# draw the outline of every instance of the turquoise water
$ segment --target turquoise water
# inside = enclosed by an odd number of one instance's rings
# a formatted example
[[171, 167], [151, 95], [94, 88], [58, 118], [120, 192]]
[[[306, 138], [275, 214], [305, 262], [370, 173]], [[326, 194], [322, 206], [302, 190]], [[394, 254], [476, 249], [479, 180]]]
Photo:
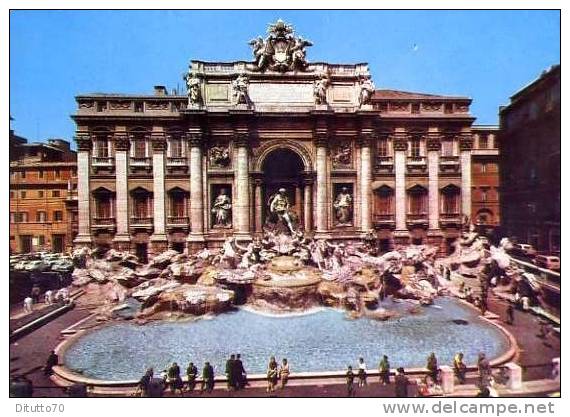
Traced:
[[[115, 380], [138, 379], [149, 365], [159, 372], [175, 360], [183, 370], [191, 360], [201, 369], [206, 359], [212, 363], [217, 375], [223, 373], [225, 362], [230, 353], [241, 353], [247, 373], [264, 373], [270, 356], [275, 356], [279, 362], [285, 357], [289, 360], [291, 372], [344, 370], [349, 363], [355, 366], [359, 356], [364, 357], [368, 367], [376, 369], [382, 354], [388, 354], [392, 367], [424, 367], [428, 354], [434, 350], [440, 364], [451, 364], [453, 356], [458, 351], [464, 352], [467, 363], [475, 363], [478, 353], [485, 352], [490, 359], [508, 350], [508, 340], [500, 330], [479, 319], [474, 311], [449, 298], [439, 298], [434, 306], [424, 307], [419, 315], [406, 314], [401, 317], [382, 322], [368, 319], [348, 320], [343, 312], [332, 309], [322, 309], [307, 315], [280, 317], [271, 317], [243, 310], [223, 314], [214, 318], [187, 322], [160, 322], [142, 326], [126, 323], [112, 324], [85, 335], [66, 351], [64, 362], [69, 368], [84, 375], [98, 379]], [[411, 304], [386, 302], [383, 306], [405, 312]], [[452, 320], [466, 320], [469, 324], [455, 324]]]

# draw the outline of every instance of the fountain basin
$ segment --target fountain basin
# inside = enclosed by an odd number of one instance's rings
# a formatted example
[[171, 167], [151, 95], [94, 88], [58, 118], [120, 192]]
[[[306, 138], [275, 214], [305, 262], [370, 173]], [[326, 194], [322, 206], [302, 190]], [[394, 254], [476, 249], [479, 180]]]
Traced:
[[[148, 366], [153, 366], [157, 372], [175, 361], [184, 369], [191, 360], [201, 369], [206, 359], [212, 363], [218, 376], [223, 373], [225, 362], [230, 353], [241, 353], [247, 371], [252, 374], [264, 372], [269, 356], [274, 355], [279, 360], [284, 357], [288, 358], [293, 372], [323, 372], [344, 370], [348, 364], [355, 365], [359, 355], [364, 357], [370, 369], [376, 369], [382, 353], [389, 356], [392, 367], [423, 368], [428, 354], [434, 350], [441, 365], [451, 363], [454, 353], [463, 351], [467, 363], [475, 364], [478, 353], [482, 351], [491, 359], [503, 356], [512, 348], [508, 335], [497, 327], [478, 317], [475, 310], [451, 298], [441, 298], [434, 306], [422, 307], [421, 314], [406, 315], [410, 306], [408, 302], [383, 304], [385, 308], [401, 310], [402, 317], [382, 322], [366, 318], [348, 320], [343, 312], [333, 309], [321, 308], [302, 315], [268, 316], [243, 309], [211, 318], [180, 322], [159, 322], [140, 326], [129, 323], [116, 323], [94, 330], [64, 344], [59, 351], [65, 367], [75, 374], [98, 380], [116, 381], [137, 380]], [[457, 325], [452, 320], [465, 320], [468, 324]]]

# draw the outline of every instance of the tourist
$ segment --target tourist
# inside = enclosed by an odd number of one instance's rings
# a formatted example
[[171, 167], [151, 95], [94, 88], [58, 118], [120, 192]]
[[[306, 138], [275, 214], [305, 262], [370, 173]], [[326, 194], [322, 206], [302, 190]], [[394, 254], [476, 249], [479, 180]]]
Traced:
[[151, 367], [149, 368], [148, 368], [143, 376], [140, 380], [138, 386], [136, 395], [138, 392], [139, 389], [141, 393], [141, 396], [143, 396], [147, 397], [149, 392], [149, 386], [154, 375], [153, 368]]
[[462, 352], [460, 352], [455, 355], [453, 364], [454, 370], [454, 372], [458, 379], [460, 384], [464, 384], [465, 383], [467, 368], [464, 362], [463, 361], [464, 356]]
[[379, 370], [380, 382], [382, 385], [386, 385], [390, 384], [390, 364], [387, 355], [383, 355], [383, 357], [379, 365]]
[[270, 393], [274, 392], [276, 384], [277, 384], [278, 376], [278, 366], [274, 356], [272, 356], [268, 365], [267, 374], [267, 379], [268, 383], [267, 392]]
[[418, 395], [422, 397], [428, 397], [432, 396], [443, 395], [443, 391], [441, 386], [435, 383], [435, 381], [428, 374], [422, 379], [424, 380], [419, 380], [418, 387]]
[[24, 300], [24, 312], [27, 313], [31, 313], [33, 310], [33, 299], [30, 297], [26, 297]]
[[235, 380], [234, 369], [235, 355], [231, 354], [229, 359], [226, 362], [225, 372], [227, 381], [227, 390], [230, 391], [236, 387]]
[[352, 366], [349, 365], [348, 368], [346, 375], [347, 387], [347, 396], [352, 398], [355, 394], [354, 387], [354, 378], [355, 376], [352, 369]]
[[44, 375], [49, 376], [47, 375], [52, 375], [53, 371], [52, 367], [58, 365], [58, 356], [53, 349], [47, 359], [46, 364], [44, 368]]
[[395, 378], [395, 396], [399, 398], [408, 397], [408, 392], [409, 380], [405, 374], [404, 368], [400, 367], [397, 370], [397, 374]]
[[438, 370], [439, 372], [437, 359], [434, 352], [433, 352], [428, 356], [427, 363], [428, 375], [434, 380], [432, 381], [437, 381], [438, 379]]
[[31, 297], [33, 300], [34, 304], [38, 304], [40, 300], [41, 289], [40, 288], [37, 284], [34, 284], [31, 291]]
[[53, 296], [53, 291], [49, 290], [45, 292], [44, 297], [44, 301], [46, 305], [50, 305], [53, 304], [54, 301]]
[[241, 359], [241, 354], [238, 353], [234, 362], [234, 371], [235, 385], [236, 389], [243, 389], [247, 384], [247, 378], [245, 369], [243, 363]]
[[289, 375], [290, 375], [290, 371], [288, 362], [286, 358], [282, 359], [282, 364], [279, 373], [279, 375], [281, 379], [281, 389], [284, 389], [288, 381]]
[[509, 304], [506, 311], [507, 319], [506, 318], [506, 323], [510, 325], [514, 325], [514, 309], [512, 305], [513, 304]]
[[196, 366], [191, 361], [188, 366], [186, 371], [187, 379], [187, 389], [189, 392], [193, 392], [195, 388], [196, 384], [196, 379], [198, 374], [198, 370]]
[[202, 380], [201, 392], [202, 394], [205, 390], [206, 391], [210, 394], [213, 390], [214, 386], [214, 370], [210, 363], [205, 361], [205, 365], [203, 369], [202, 376]]
[[491, 367], [489, 362], [484, 353], [480, 353], [478, 359], [479, 387], [482, 388], [489, 386], [489, 380], [491, 376]]
[[479, 391], [476, 395], [476, 397], [489, 398], [490, 396], [490, 391], [488, 387], [481, 387], [480, 386]]
[[358, 386], [361, 387], [367, 385], [367, 378], [366, 365], [363, 358], [361, 357], [359, 358], [358, 371]]
[[168, 382], [170, 386], [171, 393], [174, 394], [177, 389], [182, 393], [182, 389], [183, 385], [180, 373], [180, 368], [175, 361], [168, 370]]

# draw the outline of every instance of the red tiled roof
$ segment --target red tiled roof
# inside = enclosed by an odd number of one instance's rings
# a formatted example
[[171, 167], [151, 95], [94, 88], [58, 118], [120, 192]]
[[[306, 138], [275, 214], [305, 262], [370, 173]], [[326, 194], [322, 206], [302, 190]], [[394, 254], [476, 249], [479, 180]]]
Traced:
[[454, 99], [468, 99], [468, 97], [454, 96], [448, 96], [428, 94], [395, 90], [382, 89], [384, 90], [375, 90], [371, 100], [394, 99]]

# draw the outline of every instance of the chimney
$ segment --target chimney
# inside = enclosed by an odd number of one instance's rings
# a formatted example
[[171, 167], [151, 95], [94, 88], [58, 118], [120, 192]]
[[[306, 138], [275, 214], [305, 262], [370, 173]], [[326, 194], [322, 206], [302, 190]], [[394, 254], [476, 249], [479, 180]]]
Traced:
[[159, 86], [154, 86], [154, 95], [157, 96], [164, 96], [168, 95], [168, 93], [166, 87], [161, 85], [157, 85]]

